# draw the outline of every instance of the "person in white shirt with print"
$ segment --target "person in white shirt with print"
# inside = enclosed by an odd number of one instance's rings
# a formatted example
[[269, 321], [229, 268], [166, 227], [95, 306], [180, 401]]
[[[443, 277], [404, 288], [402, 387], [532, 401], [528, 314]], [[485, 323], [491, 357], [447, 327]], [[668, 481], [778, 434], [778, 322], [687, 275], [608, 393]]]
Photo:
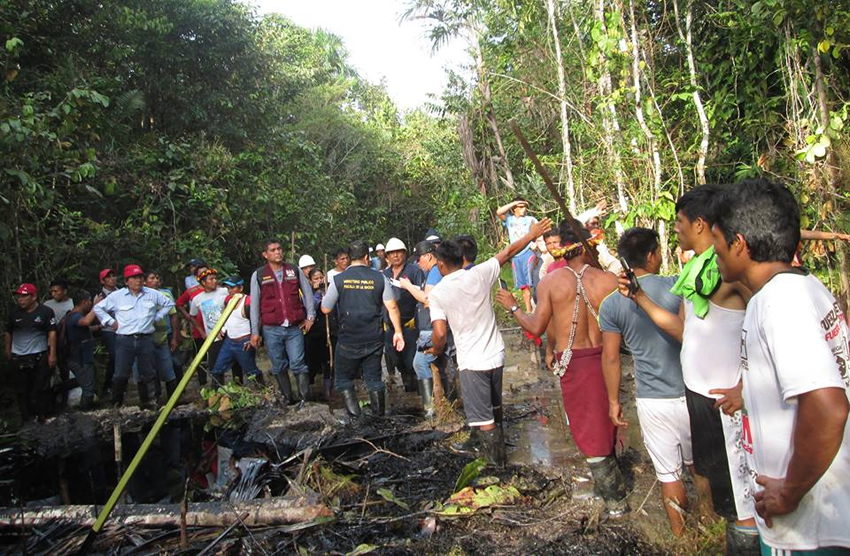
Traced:
[[739, 280], [754, 293], [748, 304], [742, 330], [741, 355], [744, 406], [743, 441], [751, 478], [763, 554], [846, 554], [850, 545], [850, 428], [846, 427], [850, 386], [848, 378], [848, 331], [844, 316], [832, 294], [812, 274], [790, 266], [800, 239], [800, 212], [792, 193], [783, 186], [760, 180], [740, 183], [724, 191], [713, 230], [715, 247], [723, 280], [729, 282]]

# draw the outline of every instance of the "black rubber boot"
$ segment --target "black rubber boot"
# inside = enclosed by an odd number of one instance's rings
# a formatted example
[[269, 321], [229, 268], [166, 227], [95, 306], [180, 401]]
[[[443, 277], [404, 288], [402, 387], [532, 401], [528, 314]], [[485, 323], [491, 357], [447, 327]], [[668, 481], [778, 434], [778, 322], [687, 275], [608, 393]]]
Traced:
[[332, 395], [332, 388], [333, 382], [329, 379], [324, 379], [323, 386], [323, 393], [325, 401], [331, 401]]
[[604, 499], [608, 513], [612, 517], [620, 517], [629, 511], [625, 486], [619, 464], [614, 456], [609, 456], [601, 461], [592, 463], [588, 462], [594, 481], [594, 492]]
[[463, 442], [458, 442], [451, 444], [450, 449], [456, 453], [475, 458], [481, 455], [481, 441], [478, 427], [474, 427], [470, 429], [469, 438]]
[[254, 374], [257, 383], [263, 386], [267, 386], [262, 371], [259, 371], [255, 376]]
[[139, 407], [142, 409], [152, 409], [149, 386], [147, 382], [141, 381], [137, 385], [139, 401]]
[[348, 389], [340, 391], [346, 410], [350, 416], [356, 418], [361, 416], [361, 411], [354, 389]]
[[293, 395], [288, 371], [284, 371], [274, 376], [278, 384], [280, 391], [286, 405], [294, 403]]
[[385, 414], [386, 404], [386, 400], [385, 391], [376, 392], [372, 391], [374, 392], [369, 392], [370, 404], [370, 408], [373, 415], [378, 416], [382, 416]]
[[80, 411], [86, 411], [93, 408], [94, 404], [94, 396], [82, 396], [80, 401], [79, 408]]
[[173, 379], [165, 383], [167, 399], [170, 399], [173, 394], [176, 390], [178, 383], [178, 379]]
[[757, 556], [761, 553], [760, 548], [758, 531], [754, 528], [743, 528], [738, 526], [731, 522], [727, 522], [726, 529], [726, 556]]
[[418, 387], [415, 373], [411, 370], [404, 370], [406, 371], [401, 371], [402, 381], [404, 385], [405, 391], [409, 393], [417, 391]]
[[297, 382], [299, 394], [300, 399], [302, 404], [309, 401], [310, 389], [310, 378], [308, 373], [302, 373], [296, 375]]
[[127, 378], [113, 378], [112, 385], [112, 405], [115, 407], [119, 407], [123, 405], [124, 398], [129, 379]]
[[218, 374], [211, 374], [212, 380], [212, 384], [213, 388], [219, 388], [225, 385], [225, 378], [223, 373]]
[[435, 413], [433, 394], [433, 379], [418, 379], [418, 386], [419, 394], [422, 400], [424, 410], [426, 419], [430, 419], [434, 417]]
[[490, 430], [481, 430], [480, 435], [483, 455], [492, 463], [498, 467], [504, 467], [506, 463], [506, 452], [503, 432], [501, 428], [497, 427]]

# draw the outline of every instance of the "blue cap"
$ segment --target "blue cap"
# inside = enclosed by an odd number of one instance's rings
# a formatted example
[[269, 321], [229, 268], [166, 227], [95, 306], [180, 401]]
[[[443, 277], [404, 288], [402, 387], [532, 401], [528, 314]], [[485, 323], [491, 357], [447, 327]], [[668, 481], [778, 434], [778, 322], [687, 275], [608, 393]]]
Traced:
[[239, 276], [231, 276], [224, 280], [222, 284], [227, 287], [235, 287], [244, 285], [244, 280]]

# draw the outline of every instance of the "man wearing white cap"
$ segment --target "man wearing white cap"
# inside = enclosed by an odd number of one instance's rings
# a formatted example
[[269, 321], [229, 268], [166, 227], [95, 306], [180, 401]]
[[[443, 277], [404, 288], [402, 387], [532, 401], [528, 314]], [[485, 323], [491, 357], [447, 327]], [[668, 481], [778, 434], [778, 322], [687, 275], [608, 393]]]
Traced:
[[309, 255], [305, 255], [307, 254], [301, 256], [298, 262], [298, 266], [302, 271], [308, 278], [311, 270], [316, 267], [316, 263], [313, 258]]
[[[406, 290], [401, 287], [400, 279], [405, 278], [414, 284], [421, 284], [425, 278], [423, 271], [416, 265], [407, 263], [407, 250], [405, 244], [399, 239], [394, 237], [389, 239], [386, 245], [386, 258], [388, 266], [383, 272], [393, 286], [393, 291], [397, 301], [401, 317], [405, 347], [401, 354], [392, 347], [391, 336], [386, 338], [385, 352], [387, 356], [387, 365], [390, 372], [397, 368], [400, 372], [407, 392], [417, 392], [417, 383], [413, 363], [416, 352], [416, 342], [420, 333], [416, 324], [417, 300]], [[391, 324], [386, 310], [384, 316], [387, 327]]]

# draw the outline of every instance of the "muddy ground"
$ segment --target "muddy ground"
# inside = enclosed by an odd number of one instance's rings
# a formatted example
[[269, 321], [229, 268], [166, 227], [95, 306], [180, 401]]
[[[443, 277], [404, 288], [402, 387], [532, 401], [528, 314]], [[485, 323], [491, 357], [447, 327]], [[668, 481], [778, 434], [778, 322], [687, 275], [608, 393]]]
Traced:
[[[503, 334], [509, 345], [504, 390], [508, 466], [504, 469], [483, 468], [472, 486], [478, 493], [489, 487], [518, 495], [460, 516], [445, 515], [453, 511], [450, 498], [469, 459], [451, 452], [449, 445], [466, 434], [460, 410], [443, 407], [436, 422], [424, 422], [416, 393], [405, 393], [399, 384], [390, 385], [389, 415], [351, 425], [336, 399], [330, 406], [313, 402], [300, 410], [264, 400], [259, 411], [244, 411], [245, 426], [211, 427], [199, 403], [185, 403], [131, 484], [125, 502], [160, 504], [218, 500], [221, 513], [233, 513], [234, 527], [185, 527], [169, 526], [109, 525], [94, 546], [97, 552], [118, 554], [205, 553], [452, 554], [599, 554], [722, 553], [722, 528], [707, 510], [688, 514], [690, 530], [684, 539], [671, 539], [652, 466], [641, 441], [634, 405], [631, 358], [623, 356], [625, 414], [631, 424], [623, 438], [627, 448], [621, 460], [628, 481], [631, 512], [620, 519], [607, 519], [602, 502], [593, 497], [589, 471], [569, 435], [557, 382], [538, 365], [533, 351], [514, 330]], [[12, 507], [102, 503], [121, 470], [114, 461], [114, 423], [122, 425], [124, 466], [157, 414], [150, 412], [104, 410], [63, 414], [43, 425], [27, 424], [0, 454], [0, 503]], [[234, 505], [227, 500], [235, 481], [231, 472], [229, 488], [209, 472], [215, 451], [270, 461], [258, 476], [260, 497], [308, 493], [327, 507], [332, 518], [313, 519], [297, 525], [248, 527], [239, 523]], [[65, 552], [80, 545], [87, 529], [75, 524], [50, 522], [26, 530], [0, 525], [0, 549], [13, 553]], [[198, 400], [198, 386], [194, 380], [187, 398]], [[86, 468], [97, 472], [73, 473]]]

